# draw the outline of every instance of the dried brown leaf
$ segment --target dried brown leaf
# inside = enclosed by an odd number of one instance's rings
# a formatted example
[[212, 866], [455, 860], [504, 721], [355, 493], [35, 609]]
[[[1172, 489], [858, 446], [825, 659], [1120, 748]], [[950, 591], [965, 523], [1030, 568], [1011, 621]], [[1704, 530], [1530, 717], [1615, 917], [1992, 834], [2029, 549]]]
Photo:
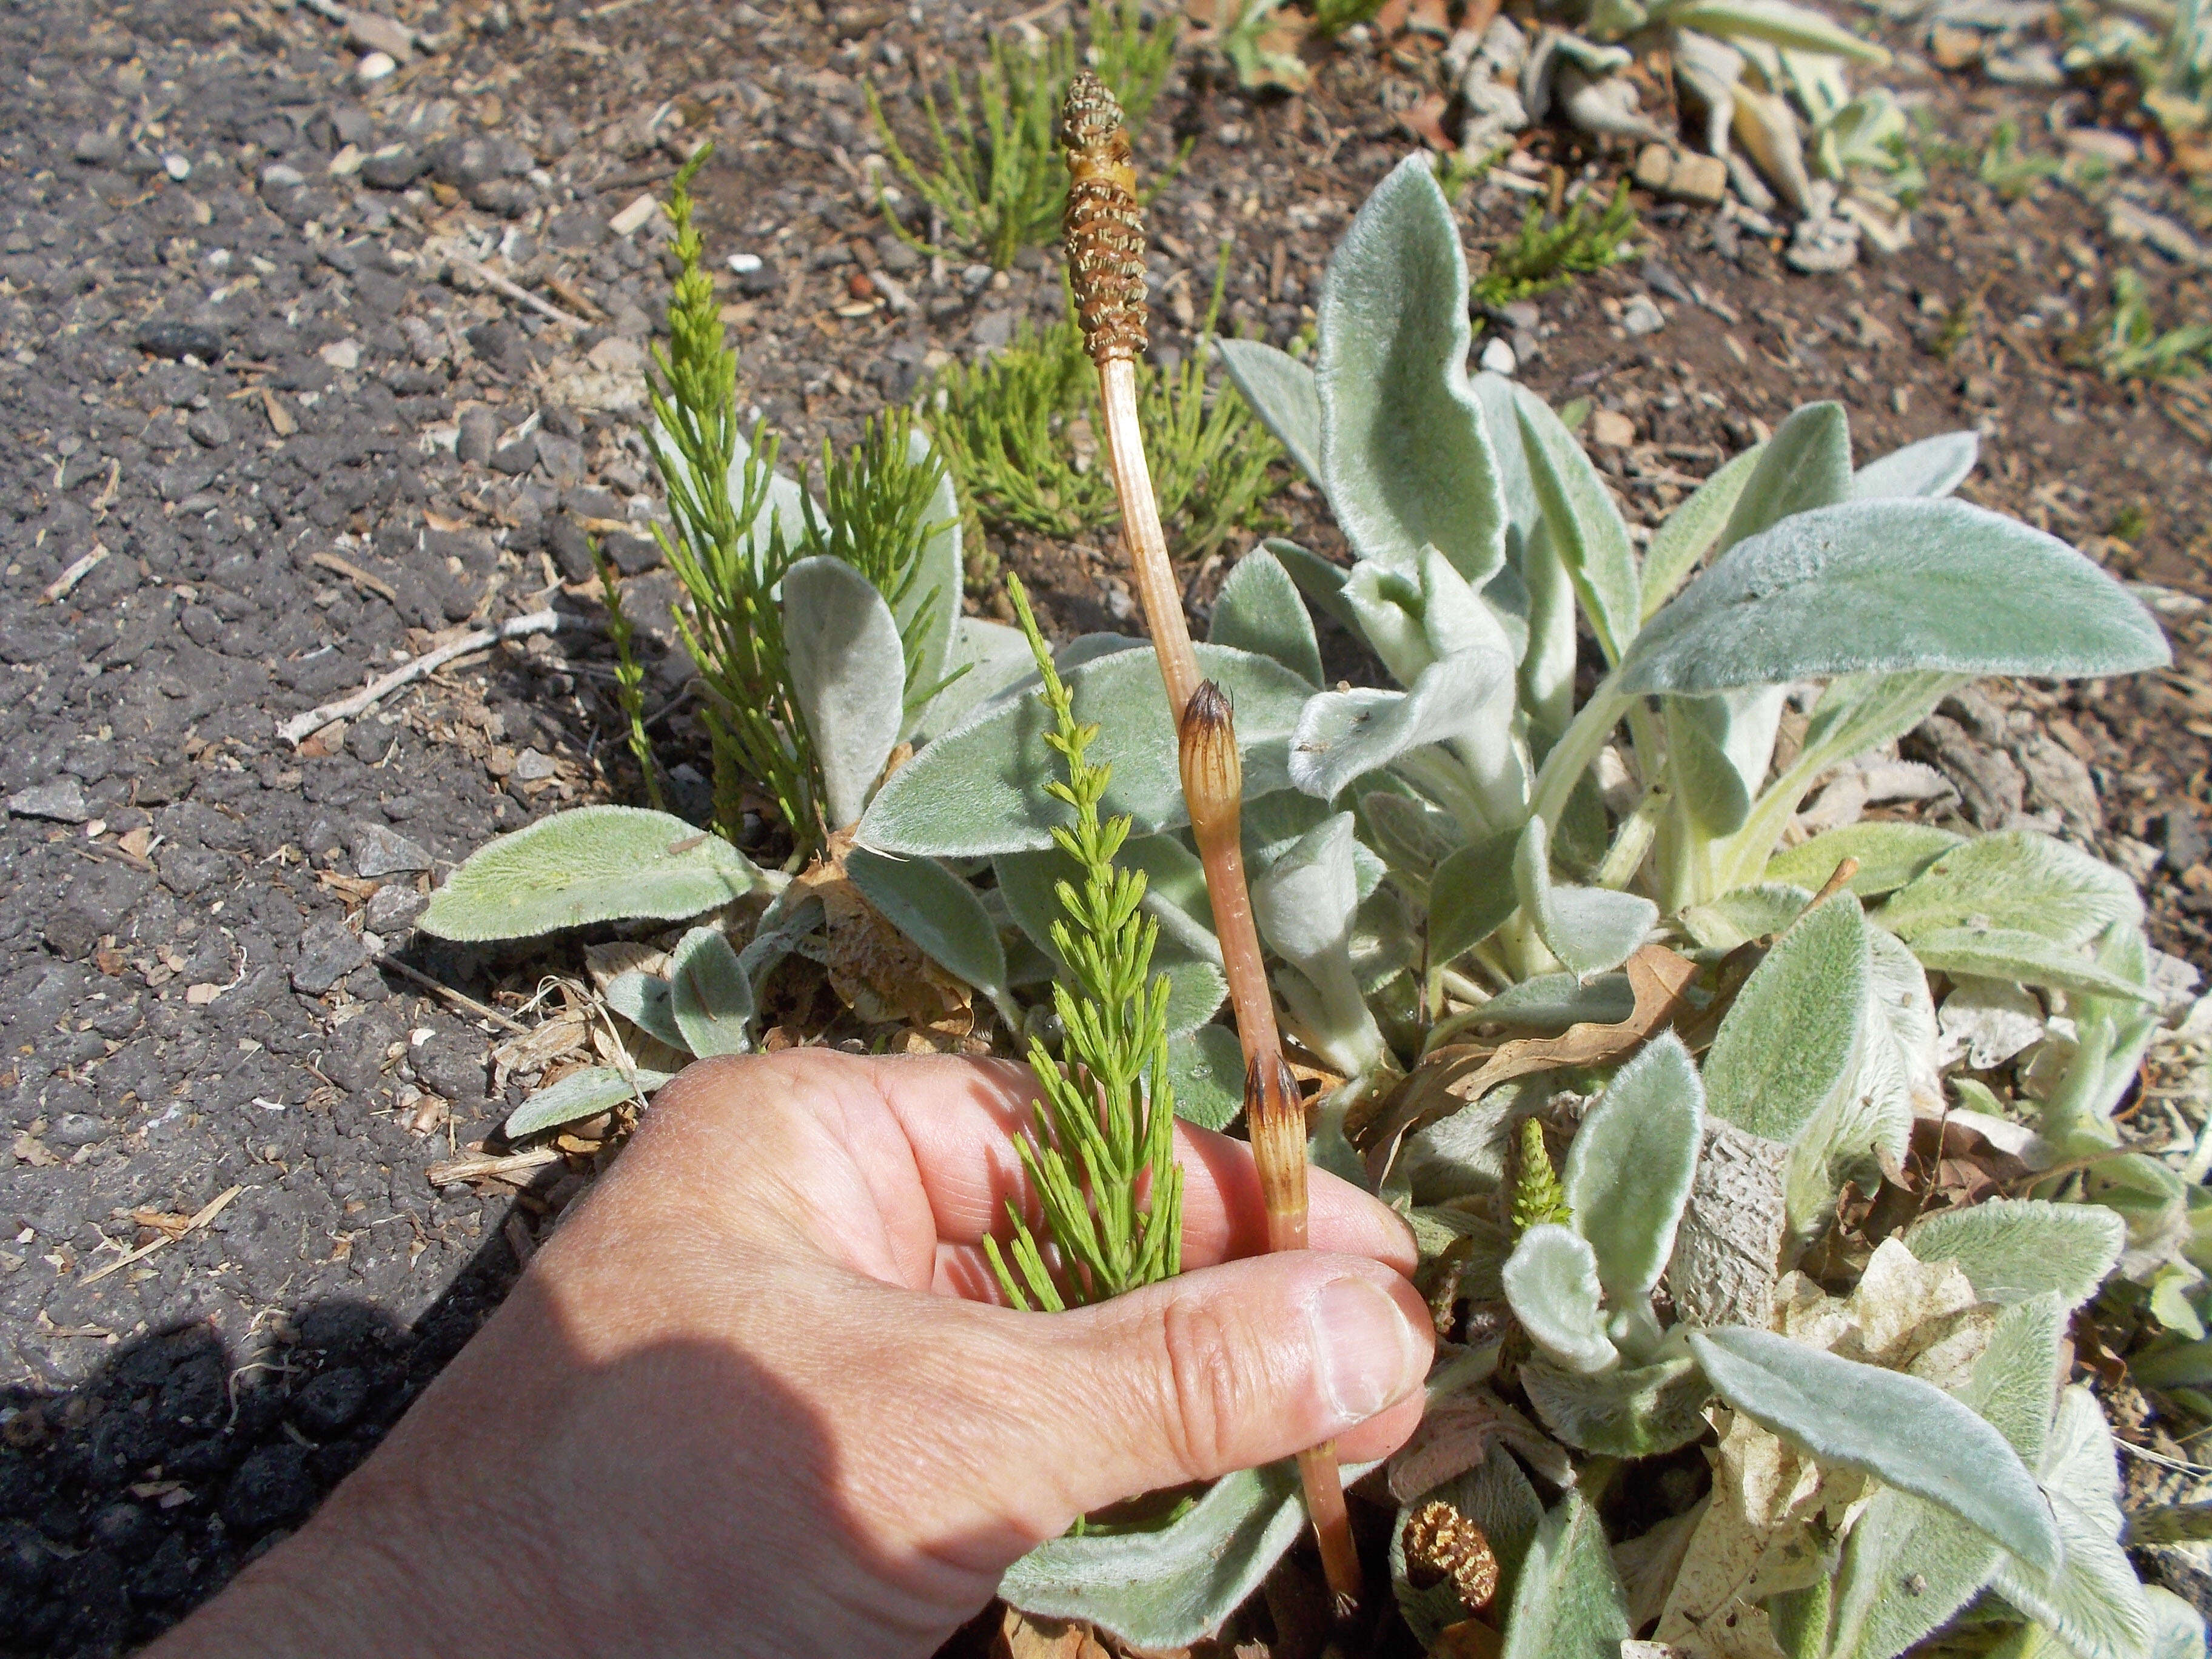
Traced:
[[1624, 1061], [1674, 1018], [1699, 970], [1696, 963], [1662, 945], [1644, 945], [1625, 963], [1634, 1000], [1631, 1015], [1620, 1024], [1579, 1023], [1556, 1037], [1515, 1039], [1495, 1046], [1477, 1043], [1449, 1045], [1431, 1053], [1401, 1084], [1363, 1133], [1370, 1175], [1380, 1183], [1404, 1137], [1503, 1083], [1532, 1073], [1564, 1067], [1603, 1066]]

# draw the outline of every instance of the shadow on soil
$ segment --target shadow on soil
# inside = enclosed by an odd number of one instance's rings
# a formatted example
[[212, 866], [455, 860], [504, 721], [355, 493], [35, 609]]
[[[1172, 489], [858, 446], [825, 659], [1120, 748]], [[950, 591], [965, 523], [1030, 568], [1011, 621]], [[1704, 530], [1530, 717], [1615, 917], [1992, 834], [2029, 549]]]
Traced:
[[0, 1431], [0, 1655], [16, 1659], [118, 1654], [153, 1638], [223, 1586], [237, 1571], [286, 1535], [360, 1462], [501, 1300], [518, 1273], [514, 1256], [495, 1228], [446, 1293], [409, 1328], [366, 1301], [338, 1296], [297, 1306], [241, 1352], [202, 1322], [123, 1343], [80, 1387], [54, 1395], [9, 1388]]

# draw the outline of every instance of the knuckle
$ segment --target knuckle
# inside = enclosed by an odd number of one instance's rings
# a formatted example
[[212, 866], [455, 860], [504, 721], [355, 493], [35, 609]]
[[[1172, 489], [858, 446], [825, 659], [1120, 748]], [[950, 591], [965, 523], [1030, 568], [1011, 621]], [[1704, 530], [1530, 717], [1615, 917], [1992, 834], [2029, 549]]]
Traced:
[[1209, 1479], [1230, 1466], [1240, 1425], [1252, 1401], [1251, 1378], [1237, 1356], [1235, 1330], [1214, 1298], [1188, 1294], [1175, 1297], [1166, 1308], [1160, 1326], [1164, 1418], [1174, 1457], [1189, 1480]]

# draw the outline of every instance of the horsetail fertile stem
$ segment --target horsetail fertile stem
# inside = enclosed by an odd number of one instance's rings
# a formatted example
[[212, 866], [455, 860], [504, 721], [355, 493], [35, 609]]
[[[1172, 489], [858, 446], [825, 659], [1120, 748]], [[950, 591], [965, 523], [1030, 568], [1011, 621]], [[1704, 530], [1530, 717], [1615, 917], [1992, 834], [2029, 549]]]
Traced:
[[1079, 321], [1100, 379], [1106, 438], [1131, 565], [1173, 713], [1179, 720], [1200, 679], [1161, 524], [1139, 422], [1136, 359], [1147, 344], [1143, 222], [1137, 198], [1131, 149], [1117, 100], [1094, 76], [1076, 75], [1063, 108], [1062, 135], [1072, 180], [1065, 221], [1066, 246]]
[[[1139, 428], [1134, 361], [1147, 344], [1143, 227], [1130, 145], [1118, 102], [1096, 76], [1076, 75], [1063, 109], [1062, 135], [1072, 176], [1065, 241], [1077, 313], [1100, 378], [1107, 446], [1135, 581], [1178, 730], [1182, 777], [1218, 930], [1245, 1060], [1247, 1122], [1267, 1209], [1270, 1249], [1304, 1249], [1308, 1240], [1306, 1131], [1303, 1100], [1285, 1063], [1240, 855], [1241, 766], [1228, 700], [1218, 686], [1200, 679], [1156, 503]], [[1328, 1582], [1342, 1612], [1356, 1606], [1361, 1595], [1360, 1570], [1332, 1446], [1302, 1452], [1297, 1462]]]
[[[1266, 1209], [1271, 1250], [1308, 1248], [1307, 1133], [1303, 1099], [1281, 1053], [1279, 1034], [1241, 860], [1241, 765], [1229, 700], [1215, 682], [1203, 680], [1184, 706], [1178, 730], [1181, 773], [1194, 834], [1203, 865], [1245, 1060], [1245, 1115]], [[1343, 1613], [1356, 1606], [1361, 1594], [1361, 1573], [1332, 1444], [1299, 1453], [1297, 1461], [1328, 1583]]]

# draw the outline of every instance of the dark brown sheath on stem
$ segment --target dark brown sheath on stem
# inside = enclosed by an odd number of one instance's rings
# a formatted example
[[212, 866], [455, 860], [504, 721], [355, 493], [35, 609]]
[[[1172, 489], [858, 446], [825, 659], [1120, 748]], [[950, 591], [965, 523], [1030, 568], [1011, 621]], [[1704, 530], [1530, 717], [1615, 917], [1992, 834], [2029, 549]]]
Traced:
[[[1285, 1060], [1241, 860], [1241, 765], [1229, 700], [1218, 686], [1200, 678], [1167, 551], [1139, 428], [1134, 360], [1147, 345], [1143, 225], [1128, 137], [1118, 102], [1100, 81], [1086, 72], [1075, 76], [1063, 109], [1062, 132], [1072, 179], [1064, 229], [1073, 292], [1087, 346], [1099, 373], [1107, 442], [1131, 565], [1178, 731], [1182, 775], [1194, 835], [1202, 860], [1245, 1061], [1247, 1121], [1267, 1210], [1271, 1249], [1303, 1249], [1308, 1243], [1306, 1127], [1303, 1100]], [[1333, 1447], [1325, 1444], [1301, 1454], [1297, 1461], [1328, 1582], [1342, 1613], [1361, 1598], [1361, 1575]]]

